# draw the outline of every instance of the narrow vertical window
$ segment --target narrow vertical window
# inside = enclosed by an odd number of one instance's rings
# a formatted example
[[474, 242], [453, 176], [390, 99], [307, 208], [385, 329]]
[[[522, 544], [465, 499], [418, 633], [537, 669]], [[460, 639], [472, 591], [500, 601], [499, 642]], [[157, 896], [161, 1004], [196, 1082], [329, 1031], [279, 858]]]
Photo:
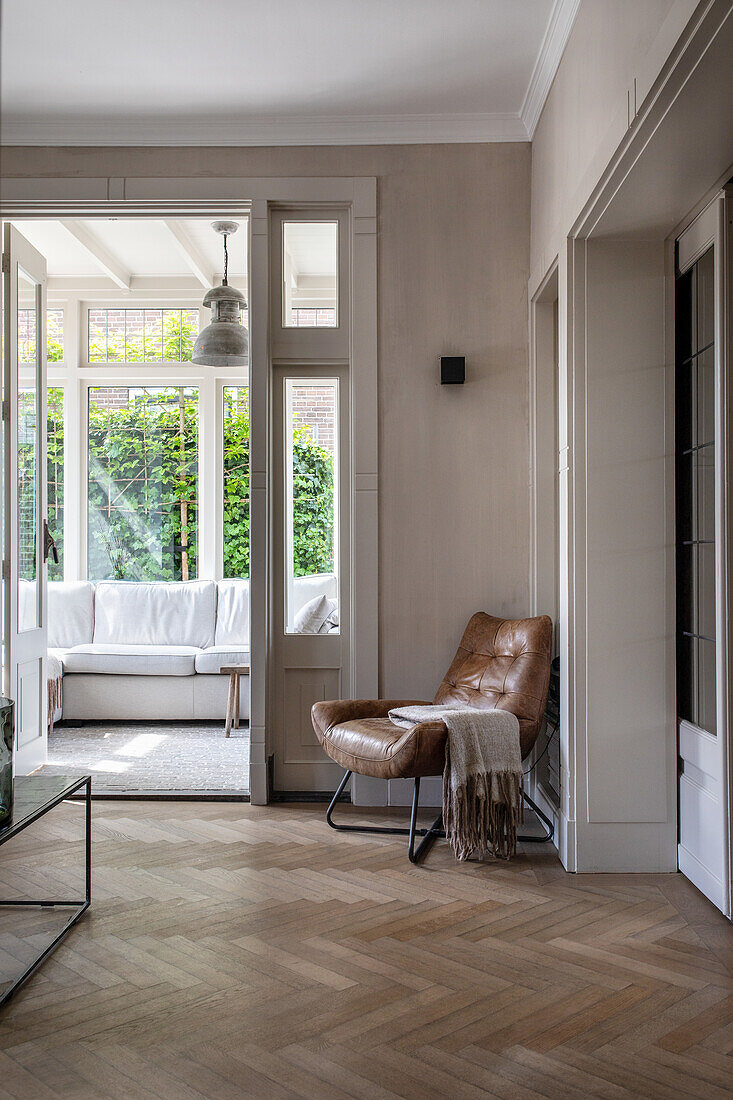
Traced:
[[223, 578], [248, 579], [250, 566], [249, 430], [249, 392], [247, 387], [224, 387], [223, 392]]
[[64, 556], [64, 390], [59, 387], [50, 387], [47, 396], [47, 512], [49, 529], [54, 539], [58, 556], [58, 564], [52, 556], [48, 560], [48, 580], [63, 580]]
[[[35, 367], [41, 329], [37, 285], [34, 280], [18, 267], [18, 347], [16, 368], [18, 390], [17, 413], [17, 456], [18, 504], [17, 527], [18, 561], [18, 608], [17, 624], [19, 632], [35, 629], [39, 625], [38, 562], [38, 532], [37, 513], [39, 494], [39, 477], [38, 392]], [[22, 370], [24, 365], [32, 365], [32, 370]]]
[[88, 577], [92, 579], [171, 581], [197, 578], [198, 515], [198, 389], [188, 387], [142, 388], [115, 386], [90, 388], [88, 408]]
[[283, 226], [283, 315], [282, 322], [284, 327], [334, 328], [338, 326], [338, 222], [284, 221]]
[[290, 378], [286, 381], [285, 402], [286, 496], [286, 632], [291, 633], [339, 633], [338, 581], [338, 383], [336, 379], [296, 381]]

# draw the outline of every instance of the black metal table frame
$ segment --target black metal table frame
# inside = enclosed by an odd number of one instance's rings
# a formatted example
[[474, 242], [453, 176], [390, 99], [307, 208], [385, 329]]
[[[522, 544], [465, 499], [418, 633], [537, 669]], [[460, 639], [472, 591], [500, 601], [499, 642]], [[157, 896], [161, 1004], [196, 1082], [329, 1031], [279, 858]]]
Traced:
[[[60, 804], [71, 799], [76, 792], [85, 786], [85, 896], [83, 900], [13, 900], [0, 899], [0, 908], [5, 907], [47, 908], [74, 907], [74, 910], [61, 930], [39, 955], [25, 969], [0, 996], [0, 1008], [6, 1004], [16, 992], [35, 972], [55, 949], [91, 905], [91, 776], [85, 776], [73, 785], [29, 817], [22, 827], [7, 840], [23, 832], [26, 828]], [[0, 844], [2, 839], [0, 832]]]

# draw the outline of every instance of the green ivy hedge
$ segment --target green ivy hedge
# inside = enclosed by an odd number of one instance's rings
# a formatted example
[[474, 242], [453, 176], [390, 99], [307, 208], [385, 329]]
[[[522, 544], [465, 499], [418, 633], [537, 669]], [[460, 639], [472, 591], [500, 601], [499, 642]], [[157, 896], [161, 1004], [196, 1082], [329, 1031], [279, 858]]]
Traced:
[[[131, 391], [128, 402], [117, 407], [101, 404], [99, 393], [92, 390], [89, 411], [88, 491], [89, 509], [89, 577], [170, 581], [198, 575], [198, 407], [196, 391], [173, 388]], [[294, 571], [296, 576], [334, 571], [333, 455], [312, 440], [308, 425], [296, 425], [293, 434]], [[223, 469], [224, 577], [249, 577], [249, 410], [245, 390], [228, 387], [225, 391]], [[49, 402], [48, 439], [49, 512], [55, 533], [61, 535], [63, 511], [63, 409], [60, 391]]]

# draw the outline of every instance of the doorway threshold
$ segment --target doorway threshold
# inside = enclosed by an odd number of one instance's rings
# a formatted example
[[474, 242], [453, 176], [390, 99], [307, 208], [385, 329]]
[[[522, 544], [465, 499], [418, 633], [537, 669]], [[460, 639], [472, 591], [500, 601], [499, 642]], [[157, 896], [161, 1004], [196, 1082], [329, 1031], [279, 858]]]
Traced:
[[92, 801], [116, 800], [139, 801], [202, 801], [237, 802], [250, 803], [250, 792], [215, 790], [205, 790], [199, 791], [183, 790], [179, 791], [171, 790], [152, 791], [148, 790], [114, 791], [96, 791], [92, 790]]

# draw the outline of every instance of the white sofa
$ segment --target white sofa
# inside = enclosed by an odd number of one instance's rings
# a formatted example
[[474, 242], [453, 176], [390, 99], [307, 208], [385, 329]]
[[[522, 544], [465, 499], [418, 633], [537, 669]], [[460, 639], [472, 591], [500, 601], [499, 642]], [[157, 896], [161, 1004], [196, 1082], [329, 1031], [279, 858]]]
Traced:
[[[249, 581], [242, 580], [161, 583], [113, 581], [48, 582], [48, 651], [60, 660], [63, 670], [62, 710], [55, 720], [151, 720], [223, 719], [226, 712], [228, 678], [219, 674], [223, 664], [249, 664]], [[292, 596], [296, 611], [317, 596], [335, 596], [336, 580], [330, 573], [296, 579]], [[240, 691], [240, 718], [249, 717], [249, 691]]]

